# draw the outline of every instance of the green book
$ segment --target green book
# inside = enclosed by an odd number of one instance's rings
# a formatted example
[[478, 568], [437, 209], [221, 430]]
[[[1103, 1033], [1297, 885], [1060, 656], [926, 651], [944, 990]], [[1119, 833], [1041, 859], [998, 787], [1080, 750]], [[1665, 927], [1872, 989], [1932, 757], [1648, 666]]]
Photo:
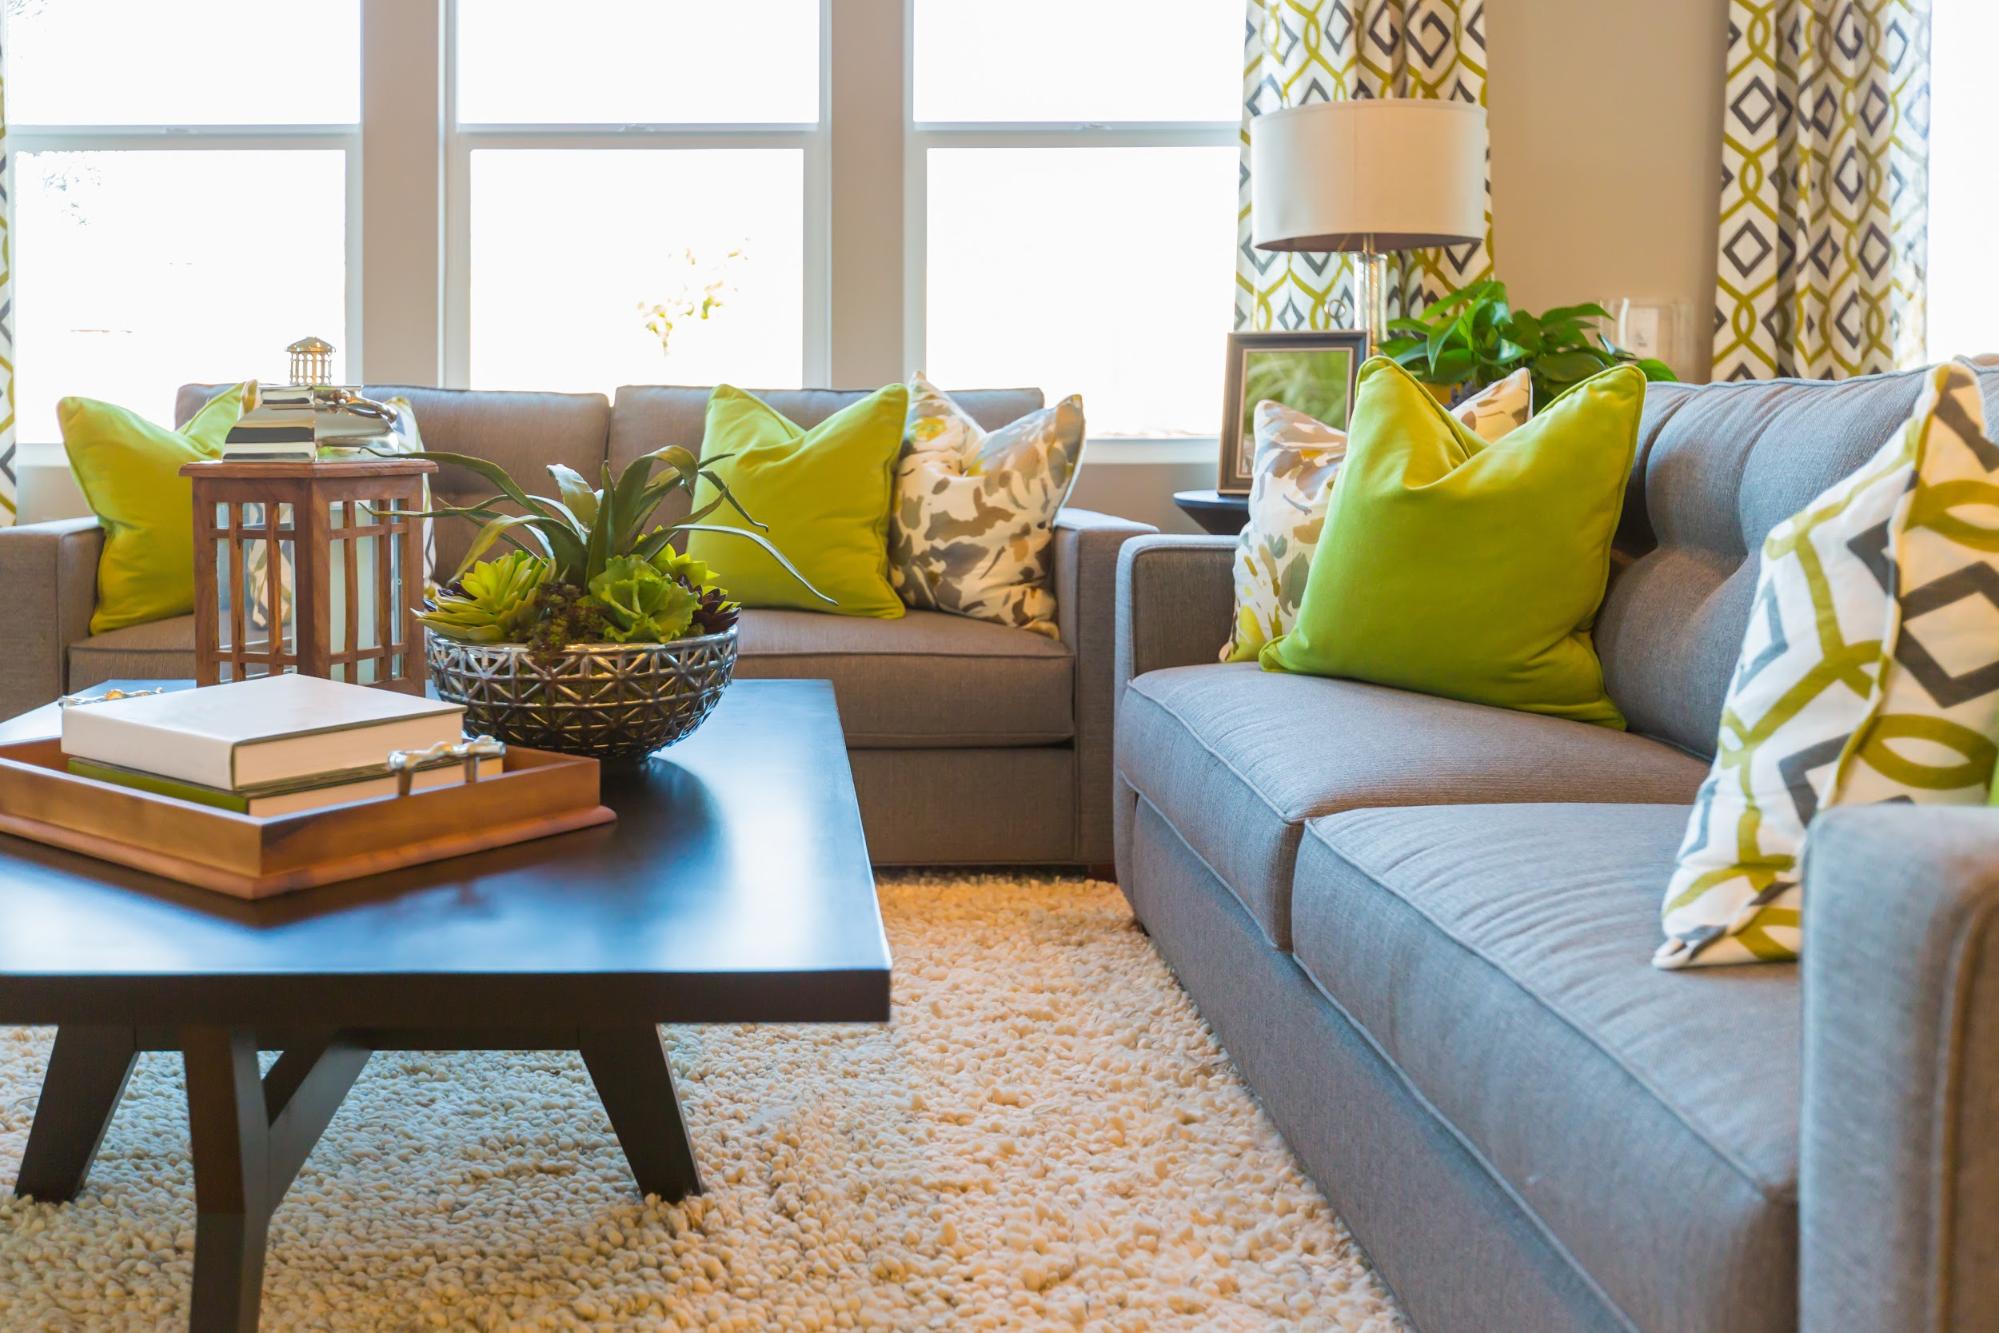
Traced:
[[[66, 765], [73, 775], [250, 816], [267, 817], [303, 812], [398, 793], [398, 779], [384, 764], [232, 791], [73, 756]], [[421, 764], [412, 775], [412, 792], [460, 785], [464, 779], [464, 759], [444, 757]], [[498, 757], [481, 758], [478, 771], [481, 780], [499, 775], [504, 765]]]

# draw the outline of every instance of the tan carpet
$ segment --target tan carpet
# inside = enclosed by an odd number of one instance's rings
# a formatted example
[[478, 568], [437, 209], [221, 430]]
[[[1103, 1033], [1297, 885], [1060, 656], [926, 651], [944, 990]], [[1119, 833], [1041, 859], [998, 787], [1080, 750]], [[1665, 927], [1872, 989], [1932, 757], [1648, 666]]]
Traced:
[[[678, 1028], [667, 1033], [709, 1195], [676, 1207], [639, 1201], [581, 1064], [572, 1054], [377, 1055], [276, 1215], [264, 1289], [265, 1329], [607, 1326], [789, 1327], [1396, 1328], [1394, 1308], [1338, 1221], [1299, 1169], [1109, 885], [1077, 880], [887, 876], [881, 897], [895, 959], [895, 1020], [887, 1027]], [[0, 1028], [0, 1328], [155, 1328], [183, 1322], [194, 1222], [178, 1057], [144, 1056], [82, 1198], [67, 1206], [28, 1204], [10, 1195], [52, 1033]]]

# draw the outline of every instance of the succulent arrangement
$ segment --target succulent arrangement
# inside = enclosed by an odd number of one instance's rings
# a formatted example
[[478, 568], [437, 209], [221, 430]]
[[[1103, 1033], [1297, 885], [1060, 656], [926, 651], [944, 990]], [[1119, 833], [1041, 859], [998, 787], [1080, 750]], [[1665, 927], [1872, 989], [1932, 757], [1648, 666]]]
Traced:
[[[566, 465], [549, 465], [557, 495], [530, 495], [494, 462], [465, 455], [431, 452], [425, 456], [441, 465], [461, 467], [494, 484], [498, 493], [473, 505], [433, 507], [421, 517], [469, 519], [482, 525], [454, 576], [429, 591], [419, 617], [432, 631], [455, 641], [480, 644], [521, 643], [550, 656], [577, 643], [663, 643], [724, 630], [735, 624], [738, 611], [706, 564], [675, 551], [671, 539], [688, 530], [725, 533], [756, 543], [814, 595], [829, 602], [783, 556], [715, 474], [682, 447], [668, 446], [635, 460], [614, 477], [607, 463], [600, 488]], [[704, 477], [716, 496], [678, 523], [654, 524], [659, 504], [677, 491], [691, 494]], [[759, 532], [701, 522], [725, 504]], [[489, 558], [487, 553], [503, 543], [512, 548]]]

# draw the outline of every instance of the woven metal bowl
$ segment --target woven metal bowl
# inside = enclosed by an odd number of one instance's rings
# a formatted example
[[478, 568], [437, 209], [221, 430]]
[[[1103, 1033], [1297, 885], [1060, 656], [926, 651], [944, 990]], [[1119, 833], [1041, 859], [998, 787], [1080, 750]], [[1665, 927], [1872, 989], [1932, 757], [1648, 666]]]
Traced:
[[663, 645], [576, 644], [551, 657], [537, 657], [521, 644], [467, 644], [428, 634], [427, 662], [440, 699], [465, 704], [467, 730], [527, 747], [595, 757], [608, 762], [636, 762], [692, 733], [708, 715], [733, 676], [738, 646], [735, 627]]

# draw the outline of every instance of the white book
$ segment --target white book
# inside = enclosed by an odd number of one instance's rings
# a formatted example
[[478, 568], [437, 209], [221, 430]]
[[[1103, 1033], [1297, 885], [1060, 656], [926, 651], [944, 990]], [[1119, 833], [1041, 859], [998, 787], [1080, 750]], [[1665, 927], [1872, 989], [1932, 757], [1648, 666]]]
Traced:
[[382, 764], [390, 751], [423, 749], [462, 739], [463, 706], [293, 673], [162, 694], [74, 705], [63, 710], [61, 747], [66, 755], [230, 791]]

